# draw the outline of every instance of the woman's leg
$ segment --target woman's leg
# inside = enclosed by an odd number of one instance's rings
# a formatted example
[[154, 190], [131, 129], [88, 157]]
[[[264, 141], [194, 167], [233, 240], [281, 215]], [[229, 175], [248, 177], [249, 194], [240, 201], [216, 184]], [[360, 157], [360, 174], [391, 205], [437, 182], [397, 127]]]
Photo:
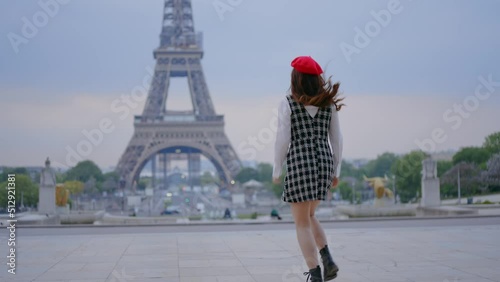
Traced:
[[310, 208], [311, 202], [307, 202], [295, 203], [291, 203], [291, 208], [292, 214], [294, 218], [295, 223], [298, 242], [307, 265], [309, 269], [316, 268], [319, 264], [317, 251], [314, 238], [313, 233], [311, 229], [310, 212]]
[[317, 248], [320, 250], [327, 245], [327, 239], [324, 231], [319, 222], [315, 216], [315, 212], [317, 207], [320, 203], [319, 199], [318, 201], [312, 201], [311, 203], [309, 212], [311, 225], [312, 232], [316, 243]]
[[323, 273], [324, 281], [329, 281], [337, 277], [337, 274], [339, 270], [338, 266], [335, 264], [327, 246], [327, 241], [326, 236], [323, 229], [318, 221], [315, 216], [315, 211], [320, 202], [316, 201], [311, 203], [310, 212], [311, 226], [314, 236], [317, 247], [320, 251], [323, 267]]

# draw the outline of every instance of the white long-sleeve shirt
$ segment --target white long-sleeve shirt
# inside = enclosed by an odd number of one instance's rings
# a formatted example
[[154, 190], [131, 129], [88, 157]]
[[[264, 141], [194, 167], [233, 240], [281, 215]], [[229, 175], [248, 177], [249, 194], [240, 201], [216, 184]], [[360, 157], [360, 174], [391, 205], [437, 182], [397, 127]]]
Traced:
[[[286, 96], [280, 103], [278, 113], [278, 124], [277, 135], [275, 143], [275, 153], [273, 173], [273, 178], [279, 178], [282, 172], [282, 168], [291, 142], [291, 110]], [[336, 165], [336, 177], [340, 177], [341, 162], [342, 160], [343, 140], [340, 128], [338, 113], [334, 105], [332, 105], [332, 111], [329, 132], [330, 149], [331, 148], [334, 159], [334, 165]], [[318, 107], [309, 105], [304, 107], [312, 118], [318, 113]]]

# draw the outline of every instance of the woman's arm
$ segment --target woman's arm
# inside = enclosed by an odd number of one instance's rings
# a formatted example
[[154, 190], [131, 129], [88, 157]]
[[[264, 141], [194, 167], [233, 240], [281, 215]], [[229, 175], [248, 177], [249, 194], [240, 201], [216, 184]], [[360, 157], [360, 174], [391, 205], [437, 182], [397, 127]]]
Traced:
[[331, 117], [329, 134], [332, 152], [334, 156], [334, 163], [336, 166], [336, 175], [337, 179], [340, 175], [342, 159], [343, 143], [343, 139], [340, 128], [339, 115], [337, 110], [333, 104], [332, 109], [332, 113]]
[[273, 175], [273, 179], [278, 179], [281, 175], [283, 164], [285, 160], [291, 140], [291, 123], [290, 119], [291, 111], [288, 102], [287, 97], [280, 103], [278, 111], [278, 123], [277, 134], [274, 149], [275, 153], [274, 162]]

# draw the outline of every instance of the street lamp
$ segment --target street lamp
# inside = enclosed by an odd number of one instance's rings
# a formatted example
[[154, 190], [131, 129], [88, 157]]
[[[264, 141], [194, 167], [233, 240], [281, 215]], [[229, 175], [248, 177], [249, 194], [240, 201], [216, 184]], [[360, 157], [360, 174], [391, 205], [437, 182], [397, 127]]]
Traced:
[[458, 205], [461, 205], [461, 192], [460, 177], [460, 164], [458, 167], [458, 173], [457, 177], [458, 185]]
[[392, 182], [393, 190], [394, 202], [396, 205], [397, 201], [396, 192], [395, 179], [395, 175], [392, 175]]
[[119, 184], [120, 182], [120, 187], [122, 191], [122, 198], [121, 202], [122, 206], [122, 215], [124, 211], [124, 204], [125, 194], [124, 189], [125, 191], [126, 182], [123, 176], [120, 179]]
[[352, 185], [352, 202], [354, 206], [355, 203], [355, 190], [354, 186], [355, 184], [354, 179], [350, 182], [352, 182], [351, 185], [352, 183], [351, 187]]

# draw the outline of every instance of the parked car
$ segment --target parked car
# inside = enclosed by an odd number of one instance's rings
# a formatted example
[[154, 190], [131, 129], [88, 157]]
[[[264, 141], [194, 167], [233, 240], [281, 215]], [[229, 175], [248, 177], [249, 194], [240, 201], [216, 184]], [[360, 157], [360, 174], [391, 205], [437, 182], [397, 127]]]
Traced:
[[168, 208], [163, 211], [162, 211], [161, 215], [175, 215], [180, 214], [180, 210], [179, 212], [178, 207], [168, 207]]

